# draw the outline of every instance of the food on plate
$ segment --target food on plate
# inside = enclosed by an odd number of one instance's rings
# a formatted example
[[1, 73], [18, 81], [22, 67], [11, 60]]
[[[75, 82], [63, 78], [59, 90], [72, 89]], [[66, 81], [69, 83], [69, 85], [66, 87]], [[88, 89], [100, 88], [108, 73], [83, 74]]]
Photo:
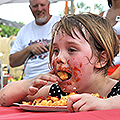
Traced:
[[[65, 96], [61, 96], [61, 99], [60, 99], [56, 97], [49, 96], [46, 98], [41, 96], [36, 98], [33, 102], [27, 102], [23, 101], [22, 104], [27, 105], [43, 106], [67, 106], [67, 102], [70, 95], [72, 95], [77, 94], [75, 92], [71, 92], [69, 95]], [[91, 93], [93, 94], [90, 94], [99, 98], [105, 99], [107, 97], [101, 97], [100, 94], [96, 93], [96, 94]]]
[[101, 98], [100, 94], [98, 93], [92, 94], [94, 93], [90, 94], [99, 98]]
[[67, 72], [61, 71], [56, 74], [60, 77], [61, 80], [67, 80], [69, 76]]
[[99, 98], [105, 99], [106, 97], [103, 96], [102, 98], [99, 93], [98, 93], [93, 94], [92, 92], [91, 96], [92, 95]]
[[69, 95], [65, 96], [61, 96], [61, 99], [60, 99], [56, 97], [49, 96], [46, 98], [41, 96], [35, 99], [32, 103], [31, 105], [31, 102], [27, 102], [23, 101], [22, 104], [26, 105], [30, 105], [41, 106], [67, 106], [67, 102], [70, 95], [72, 95], [77, 94], [75, 92], [71, 92]]

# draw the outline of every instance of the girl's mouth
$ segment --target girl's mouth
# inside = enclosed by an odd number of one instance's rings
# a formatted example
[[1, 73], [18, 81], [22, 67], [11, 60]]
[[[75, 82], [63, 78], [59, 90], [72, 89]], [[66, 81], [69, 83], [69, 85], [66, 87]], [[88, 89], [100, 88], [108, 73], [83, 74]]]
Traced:
[[59, 71], [58, 73], [57, 71], [57, 76], [63, 81], [70, 79], [72, 75], [69, 73], [65, 71]]

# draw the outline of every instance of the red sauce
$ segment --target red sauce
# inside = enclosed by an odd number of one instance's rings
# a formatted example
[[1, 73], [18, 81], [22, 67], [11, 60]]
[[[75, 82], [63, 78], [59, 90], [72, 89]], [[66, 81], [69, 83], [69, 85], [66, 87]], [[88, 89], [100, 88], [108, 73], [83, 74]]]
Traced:
[[80, 63], [80, 69], [82, 67], [82, 63]]
[[58, 40], [61, 41], [62, 40], [64, 36], [63, 37]]

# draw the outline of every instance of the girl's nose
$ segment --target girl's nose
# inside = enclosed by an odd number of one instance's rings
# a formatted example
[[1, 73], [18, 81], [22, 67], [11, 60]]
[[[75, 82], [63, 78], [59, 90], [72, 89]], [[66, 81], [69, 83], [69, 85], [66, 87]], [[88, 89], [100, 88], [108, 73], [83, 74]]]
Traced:
[[57, 63], [60, 64], [64, 64], [64, 63], [61, 59], [57, 59]]
[[64, 56], [65, 55], [59, 54], [57, 58], [58, 59], [56, 59], [58, 64], [65, 64], [66, 62], [66, 60]]

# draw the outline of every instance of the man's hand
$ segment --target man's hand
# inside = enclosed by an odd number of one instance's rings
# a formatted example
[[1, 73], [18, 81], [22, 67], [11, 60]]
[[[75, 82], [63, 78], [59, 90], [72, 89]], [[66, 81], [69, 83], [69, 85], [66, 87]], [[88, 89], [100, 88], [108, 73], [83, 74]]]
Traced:
[[45, 45], [38, 43], [37, 44], [33, 44], [28, 47], [30, 47], [30, 51], [34, 54], [38, 55], [49, 51], [45, 46]]

